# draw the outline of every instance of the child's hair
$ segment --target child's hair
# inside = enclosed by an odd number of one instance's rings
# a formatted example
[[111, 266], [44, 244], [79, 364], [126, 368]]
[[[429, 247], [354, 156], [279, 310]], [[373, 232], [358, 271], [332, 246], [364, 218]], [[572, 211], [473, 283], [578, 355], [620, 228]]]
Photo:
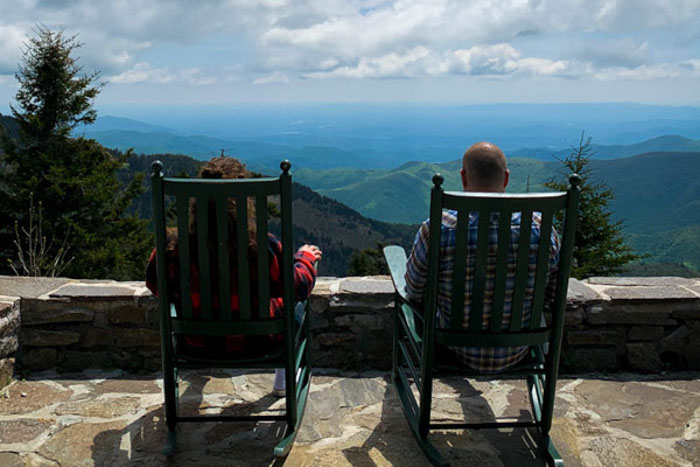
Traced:
[[[197, 178], [208, 179], [234, 179], [253, 178], [254, 174], [247, 169], [243, 163], [236, 159], [231, 157], [220, 156], [210, 160], [201, 167]], [[229, 249], [232, 256], [237, 255], [237, 203], [235, 198], [228, 198], [228, 213]], [[257, 232], [255, 219], [256, 215], [255, 204], [252, 198], [247, 198], [247, 216], [248, 248], [248, 256], [254, 255], [257, 251], [256, 232]], [[217, 230], [216, 221], [216, 207], [214, 202], [208, 202], [209, 236], [208, 243], [212, 250], [216, 251], [216, 243], [215, 239]], [[193, 198], [190, 203], [189, 231], [192, 236], [196, 231], [196, 204]]]

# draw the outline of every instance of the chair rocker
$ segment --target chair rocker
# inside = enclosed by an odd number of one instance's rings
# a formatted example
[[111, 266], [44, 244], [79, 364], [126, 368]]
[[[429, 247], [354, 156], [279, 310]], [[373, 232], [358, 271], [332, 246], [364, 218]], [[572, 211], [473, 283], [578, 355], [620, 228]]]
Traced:
[[[301, 423], [309, 390], [311, 371], [308, 363], [310, 330], [308, 301], [294, 303], [291, 179], [290, 163], [284, 160], [280, 165], [283, 173], [277, 178], [237, 179], [185, 179], [164, 177], [162, 162], [156, 160], [152, 165], [153, 206], [156, 240], [156, 255], [165, 415], [168, 432], [164, 453], [172, 455], [176, 444], [176, 427], [180, 422], [225, 421], [286, 421], [286, 430], [281, 441], [274, 448], [274, 456], [283, 457], [289, 453]], [[286, 368], [285, 415], [180, 415], [178, 409], [178, 370], [183, 369], [241, 369]], [[281, 317], [269, 317], [268, 306], [270, 300], [268, 238], [268, 196], [280, 196], [281, 218], [283, 313]], [[226, 354], [196, 355], [186, 350], [185, 336], [205, 336], [206, 340], [218, 335], [220, 340], [231, 335], [246, 336], [282, 336], [275, 345], [253, 356], [233, 353]], [[172, 291], [166, 279], [166, 196], [173, 200], [178, 239], [191, 239], [178, 242], [180, 303], [171, 303]], [[247, 198], [253, 198], [256, 210], [257, 244], [257, 278], [251, 278], [249, 272], [247, 222]], [[230, 264], [229, 235], [227, 208], [230, 198], [236, 199], [236, 238], [236, 264]], [[196, 264], [199, 275], [199, 304], [193, 304], [191, 284], [191, 264]], [[191, 197], [199, 208], [193, 221], [196, 231], [192, 238], [189, 234], [189, 208]], [[234, 312], [218, 304], [232, 303], [232, 287], [238, 291], [238, 309]], [[216, 217], [216, 232], [209, 232], [210, 216]], [[257, 279], [258, 289], [251, 292], [251, 285]], [[258, 308], [251, 296], [257, 297]], [[232, 266], [236, 272], [232, 280]]]
[[[580, 178], [572, 174], [568, 191], [560, 193], [511, 194], [444, 192], [441, 186], [444, 179], [437, 173], [432, 180], [426, 288], [424, 300], [420, 305], [408, 300], [405, 290], [406, 254], [400, 246], [387, 246], [383, 250], [396, 291], [392, 376], [404, 412], [414, 436], [432, 465], [449, 465], [428, 439], [429, 430], [534, 427], [540, 432], [542, 453], [549, 465], [564, 466], [549, 434], [551, 426], [562, 338], [568, 279], [575, 234]], [[431, 403], [434, 378], [442, 376], [482, 376], [486, 375], [464, 365], [447, 363], [435, 358], [436, 346], [465, 347], [510, 347], [529, 346], [528, 354], [520, 363], [496, 374], [526, 377], [533, 421], [431, 423]], [[457, 210], [457, 237], [452, 285], [450, 328], [436, 328], [437, 299], [440, 258], [440, 234], [443, 209]], [[559, 265], [555, 296], [549, 307], [548, 325], [544, 318], [550, 239], [554, 216], [565, 213], [560, 235]], [[469, 312], [465, 318], [464, 301], [468, 245], [467, 222], [470, 213], [479, 212]], [[533, 212], [541, 213], [540, 239], [537, 250], [535, 281], [528, 321], [524, 305], [527, 301], [528, 271], [531, 260], [531, 223], [524, 220], [532, 218]], [[502, 326], [509, 255], [517, 255], [512, 301], [510, 325]], [[511, 251], [511, 215], [520, 211], [522, 220], [517, 250]], [[484, 292], [492, 293], [489, 325], [484, 325]], [[495, 276], [491, 290], [486, 280], [488, 257], [495, 266]], [[495, 227], [494, 222], [498, 228], [497, 245], [489, 245], [489, 226]], [[468, 320], [467, 330], [462, 328], [463, 318]], [[411, 386], [416, 388], [419, 396], [417, 401]]]

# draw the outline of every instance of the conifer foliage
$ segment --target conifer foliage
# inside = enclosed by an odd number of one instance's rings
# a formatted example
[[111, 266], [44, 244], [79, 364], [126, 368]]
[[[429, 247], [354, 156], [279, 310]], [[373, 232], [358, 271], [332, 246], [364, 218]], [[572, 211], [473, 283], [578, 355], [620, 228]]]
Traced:
[[590, 166], [590, 160], [594, 153], [591, 145], [592, 137], [586, 137], [583, 131], [578, 146], [573, 146], [570, 155], [560, 160], [565, 168], [563, 180], [551, 179], [543, 185], [557, 191], [565, 191], [568, 187], [566, 179], [570, 173], [577, 173], [581, 178], [578, 218], [571, 275], [579, 279], [594, 276], [610, 276], [621, 272], [626, 264], [640, 258], [626, 243], [622, 233], [622, 221], [613, 221], [607, 208], [614, 195], [605, 183], [593, 181], [593, 170]]
[[[85, 75], [73, 54], [81, 46], [76, 37], [38, 27], [26, 45], [16, 77], [19, 83], [15, 106], [11, 105], [12, 114], [18, 125], [18, 135], [0, 130], [0, 144], [5, 154], [0, 169], [3, 181], [0, 185], [0, 210], [5, 218], [0, 228], [0, 272], [11, 272], [10, 264], [18, 259], [18, 249], [24, 246], [15, 232], [28, 225], [31, 199], [42, 208], [42, 232], [49, 240], [46, 244], [65, 245], [71, 250], [65, 257], [70, 261], [64, 274], [72, 277], [130, 279], [142, 276], [143, 265], [151, 243], [146, 221], [125, 214], [131, 202], [142, 190], [140, 178], [121, 185], [116, 174], [126, 161], [126, 156], [115, 157], [94, 140], [71, 135], [76, 126], [93, 124], [97, 115], [92, 103], [102, 87], [96, 74]], [[51, 258], [57, 252], [46, 252]]]

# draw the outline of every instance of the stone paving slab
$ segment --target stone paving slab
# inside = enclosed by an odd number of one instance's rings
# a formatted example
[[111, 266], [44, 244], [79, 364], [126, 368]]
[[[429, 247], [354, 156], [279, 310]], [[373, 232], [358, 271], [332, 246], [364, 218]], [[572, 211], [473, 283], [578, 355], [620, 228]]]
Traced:
[[[276, 461], [271, 450], [281, 435], [281, 423], [190, 423], [179, 426], [177, 452], [168, 460], [161, 454], [165, 433], [160, 380], [157, 375], [136, 375], [94, 370], [70, 376], [47, 373], [12, 383], [0, 393], [0, 465], [138, 465], [147, 466], [173, 465], [404, 466], [424, 466], [429, 465], [412, 437], [387, 374], [377, 372], [341, 375], [318, 371], [314, 376], [302, 428], [290, 455], [283, 461]], [[626, 375], [614, 380], [588, 379], [563, 379], [559, 382], [552, 435], [568, 466], [700, 466], [700, 373], [667, 375], [665, 380]], [[272, 374], [216, 370], [212, 372], [185, 372], [180, 386], [182, 411], [241, 414], [280, 413], [285, 403], [271, 395]], [[487, 381], [453, 378], [436, 382], [433, 406], [433, 419], [456, 420], [464, 416], [484, 420], [506, 417], [528, 419], [526, 385], [510, 380]], [[537, 435], [526, 430], [496, 430], [436, 432], [430, 435], [435, 447], [454, 465], [517, 466], [544, 465], [533, 448], [538, 442]]]

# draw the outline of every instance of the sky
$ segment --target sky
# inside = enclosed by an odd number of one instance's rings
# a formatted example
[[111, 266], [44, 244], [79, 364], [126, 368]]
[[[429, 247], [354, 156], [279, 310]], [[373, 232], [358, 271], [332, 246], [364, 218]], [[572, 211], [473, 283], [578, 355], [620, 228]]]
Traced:
[[0, 112], [6, 113], [17, 89], [14, 75], [27, 39], [39, 25], [76, 36], [83, 46], [76, 51], [85, 72], [98, 71], [105, 86], [96, 103], [97, 111], [172, 106], [222, 106], [241, 103], [418, 102], [462, 104], [516, 102], [634, 102], [671, 105], [700, 105], [700, 0], [317, 0], [109, 0], [3, 0], [0, 4]]

